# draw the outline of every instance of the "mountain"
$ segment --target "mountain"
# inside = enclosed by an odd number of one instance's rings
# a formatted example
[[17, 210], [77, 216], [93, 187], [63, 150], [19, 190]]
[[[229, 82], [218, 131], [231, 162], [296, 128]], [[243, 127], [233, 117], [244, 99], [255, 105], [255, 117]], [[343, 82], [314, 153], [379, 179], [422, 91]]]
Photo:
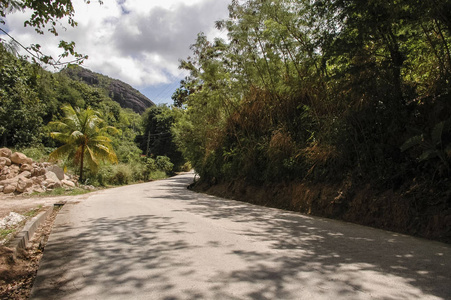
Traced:
[[121, 107], [125, 108], [129, 108], [138, 113], [141, 114], [148, 108], [155, 105], [152, 101], [128, 84], [116, 79], [113, 79], [109, 77], [78, 66], [72, 66], [61, 71], [61, 73], [65, 74], [74, 80], [82, 81], [94, 87], [103, 89], [111, 99], [120, 104]]

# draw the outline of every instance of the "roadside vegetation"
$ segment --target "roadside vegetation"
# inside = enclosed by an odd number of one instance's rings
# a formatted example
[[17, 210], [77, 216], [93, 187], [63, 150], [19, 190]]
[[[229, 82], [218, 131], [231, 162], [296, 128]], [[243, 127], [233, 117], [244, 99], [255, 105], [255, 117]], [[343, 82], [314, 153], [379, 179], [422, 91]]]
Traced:
[[[200, 175], [200, 183], [206, 188], [226, 186], [220, 193], [236, 190], [230, 196], [255, 202], [354, 221], [374, 226], [428, 236], [436, 234], [451, 238], [450, 166], [451, 158], [451, 14], [451, 3], [445, 0], [429, 1], [408, 0], [396, 1], [231, 1], [229, 18], [217, 22], [217, 28], [228, 33], [228, 39], [209, 40], [201, 33], [191, 48], [193, 54], [181, 63], [180, 67], [190, 72], [172, 98], [185, 111], [174, 127], [179, 147]], [[255, 197], [256, 192], [246, 192], [248, 186], [265, 191]]]
[[[52, 73], [43, 69], [40, 65], [28, 62], [24, 57], [17, 56], [7, 51], [0, 42], [0, 147], [8, 147], [21, 152], [37, 161], [47, 161], [51, 158], [67, 171], [78, 175], [82, 184], [98, 186], [120, 185], [164, 178], [182, 170], [185, 162], [173, 143], [170, 129], [177, 116], [168, 106], [153, 107], [141, 115], [129, 109], [124, 109], [110, 98], [106, 90], [92, 87], [82, 82], [71, 79], [64, 72]], [[94, 142], [90, 147], [83, 149], [84, 141]], [[73, 133], [83, 133], [75, 139]]]

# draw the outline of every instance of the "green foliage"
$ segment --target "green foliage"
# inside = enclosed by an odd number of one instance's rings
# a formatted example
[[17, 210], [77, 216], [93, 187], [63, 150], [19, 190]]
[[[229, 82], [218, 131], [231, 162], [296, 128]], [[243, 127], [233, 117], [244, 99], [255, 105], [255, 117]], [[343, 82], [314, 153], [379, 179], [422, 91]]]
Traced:
[[120, 163], [116, 165], [107, 164], [103, 164], [95, 174], [91, 172], [88, 175], [87, 181], [91, 184], [103, 186], [114, 185], [122, 185], [137, 182], [148, 182], [146, 181], [165, 178], [169, 175], [171, 175], [172, 165], [167, 157], [163, 157], [158, 160], [159, 164], [157, 166], [157, 161], [151, 158], [142, 157], [141, 160], [128, 163]]
[[49, 155], [53, 150], [52, 148], [48, 148], [44, 147], [42, 145], [40, 146], [24, 148], [21, 148], [19, 151], [24, 154], [28, 157], [32, 158], [33, 160], [38, 162], [47, 160]]
[[165, 156], [157, 156], [155, 160], [155, 164], [157, 168], [158, 169], [165, 172], [167, 174], [171, 174], [173, 170], [174, 165], [171, 161], [169, 157]]
[[[147, 181], [152, 178], [160, 178], [167, 173], [156, 168], [154, 159], [151, 164], [141, 162], [142, 151], [135, 142], [136, 136], [142, 135], [142, 117], [130, 109], [124, 109], [110, 98], [104, 89], [91, 87], [84, 83], [70, 78], [63, 72], [53, 74], [12, 55], [4, 50], [0, 44], [0, 50], [3, 54], [0, 58], [1, 65], [0, 108], [0, 146], [13, 147], [37, 161], [48, 159], [48, 155], [57, 148], [61, 146], [61, 141], [50, 138], [50, 133], [55, 130], [56, 121], [65, 119], [65, 111], [61, 110], [61, 106], [72, 105], [74, 112], [95, 111], [93, 118], [103, 117], [101, 124], [95, 124], [101, 130], [95, 134], [103, 134], [116, 154], [118, 162], [128, 164], [128, 168], [132, 170], [131, 177], [127, 175], [120, 179], [120, 172], [125, 166], [119, 168], [103, 163], [101, 159], [97, 159], [98, 165], [91, 165], [92, 170], [87, 169], [86, 178], [92, 184], [106, 185], [127, 182]], [[74, 156], [59, 156], [61, 165], [74, 172], [80, 172], [81, 157], [74, 161]], [[173, 113], [168, 108], [171, 119]], [[118, 130], [113, 130], [115, 134], [111, 131], [113, 127]], [[97, 175], [94, 169], [99, 169]]]
[[103, 119], [100, 118], [99, 113], [89, 108], [82, 110], [78, 108], [74, 109], [69, 105], [61, 107], [64, 113], [64, 117], [59, 121], [51, 122], [49, 125], [57, 130], [51, 133], [51, 137], [64, 144], [50, 154], [51, 159], [56, 160], [62, 157], [68, 157], [72, 159], [74, 163], [80, 166], [79, 180], [83, 182], [83, 172], [84, 162], [87, 163], [92, 172], [96, 172], [99, 166], [100, 160], [113, 162], [117, 162], [117, 157], [111, 144], [111, 139], [107, 136], [117, 134], [117, 129], [111, 126], [107, 126]]
[[39, 143], [41, 139], [40, 132], [42, 127], [43, 107], [34, 88], [35, 84], [34, 66], [20, 59], [16, 58], [7, 52], [0, 43], [0, 145], [5, 146], [25, 146]]
[[[193, 55], [182, 61], [180, 67], [190, 72], [173, 97], [175, 104], [183, 109], [183, 115], [177, 119], [172, 129], [177, 145], [199, 174], [207, 182], [241, 179], [258, 182], [310, 179], [315, 180], [341, 180], [348, 177], [366, 181], [373, 180], [394, 186], [415, 171], [427, 176], [429, 168], [421, 168], [422, 164], [440, 164], [448, 170], [450, 138], [446, 123], [440, 122], [451, 117], [449, 82], [451, 78], [451, 24], [445, 10], [450, 7], [448, 1], [423, 1], [413, 0], [391, 1], [253, 1], [233, 1], [229, 8], [230, 18], [217, 22], [218, 29], [228, 31], [229, 43], [222, 40], [208, 41], [205, 35], [200, 34], [191, 48]], [[421, 135], [411, 132], [412, 128], [420, 128]], [[449, 176], [449, 172], [437, 172], [443, 176]]]
[[133, 181], [133, 172], [130, 166], [125, 164], [116, 164], [118, 165], [111, 166], [111, 174], [109, 179], [109, 183], [115, 185], [124, 185], [129, 183]]
[[[165, 105], [158, 105], [150, 108], [146, 110], [142, 117], [143, 134], [136, 137], [136, 142], [138, 143], [140, 148], [145, 155], [154, 157], [163, 156], [167, 156], [177, 171], [178, 171], [185, 162], [185, 161], [181, 153], [176, 146], [171, 129], [173, 125], [176, 121], [180, 114], [179, 110], [176, 108], [172, 108], [172, 109]], [[172, 169], [166, 173], [168, 173], [173, 170]]]
[[400, 148], [402, 152], [406, 151], [418, 145], [421, 150], [416, 159], [420, 162], [430, 161], [428, 160], [438, 159], [441, 165], [449, 172], [451, 155], [451, 127], [450, 120], [437, 123], [432, 129], [430, 135], [420, 134], [409, 138]]

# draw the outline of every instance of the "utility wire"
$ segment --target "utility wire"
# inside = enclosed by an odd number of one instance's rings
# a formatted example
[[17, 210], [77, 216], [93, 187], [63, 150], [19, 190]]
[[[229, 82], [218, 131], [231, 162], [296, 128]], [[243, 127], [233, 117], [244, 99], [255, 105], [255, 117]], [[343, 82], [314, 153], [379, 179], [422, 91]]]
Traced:
[[[17, 40], [13, 37], [7, 32], [1, 28], [0, 27], [0, 31], [4, 33], [6, 35], [13, 41], [22, 48], [33, 57], [39, 60], [40, 61], [42, 61], [40, 57], [36, 54], [30, 51], [29, 48], [28, 48], [24, 46]], [[58, 66], [65, 65], [73, 63], [77, 63], [84, 59], [85, 58], [79, 58], [74, 60], [66, 62], [59, 62], [59, 60], [55, 62], [46, 63], [53, 66]], [[53, 57], [52, 60], [54, 60]]]

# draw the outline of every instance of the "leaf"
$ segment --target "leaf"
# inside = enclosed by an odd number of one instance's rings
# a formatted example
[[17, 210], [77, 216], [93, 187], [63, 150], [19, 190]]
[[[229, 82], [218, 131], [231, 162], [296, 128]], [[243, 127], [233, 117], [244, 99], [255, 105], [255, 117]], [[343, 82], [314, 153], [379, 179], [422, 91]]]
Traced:
[[443, 121], [434, 126], [434, 127], [431, 134], [433, 144], [436, 146], [437, 146], [441, 144], [441, 139], [443, 132], [445, 124], [445, 122]]
[[400, 148], [401, 151], [403, 152], [415, 146], [420, 144], [424, 141], [424, 137], [422, 133], [421, 135], [419, 135], [412, 137], [405, 142]]
[[420, 157], [418, 159], [420, 162], [428, 160], [436, 157], [439, 156], [438, 151], [436, 150], [431, 149], [424, 151]]

